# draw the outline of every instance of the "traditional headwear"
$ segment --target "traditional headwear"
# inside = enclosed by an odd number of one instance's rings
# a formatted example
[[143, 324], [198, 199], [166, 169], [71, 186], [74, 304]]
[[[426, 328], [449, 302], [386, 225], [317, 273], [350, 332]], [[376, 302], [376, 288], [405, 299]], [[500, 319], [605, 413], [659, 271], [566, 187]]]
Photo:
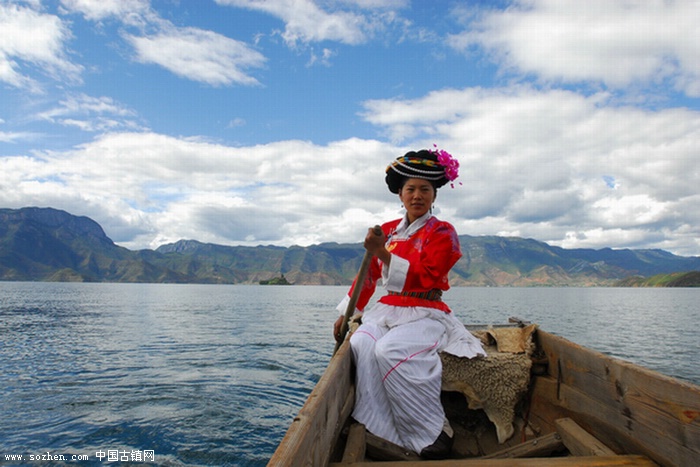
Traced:
[[459, 162], [444, 150], [424, 150], [416, 151], [411, 151], [393, 161], [386, 169], [386, 175], [385, 180], [390, 191], [398, 194], [404, 180], [408, 178], [420, 178], [430, 181], [436, 189], [441, 187], [450, 182], [455, 180], [458, 176]]

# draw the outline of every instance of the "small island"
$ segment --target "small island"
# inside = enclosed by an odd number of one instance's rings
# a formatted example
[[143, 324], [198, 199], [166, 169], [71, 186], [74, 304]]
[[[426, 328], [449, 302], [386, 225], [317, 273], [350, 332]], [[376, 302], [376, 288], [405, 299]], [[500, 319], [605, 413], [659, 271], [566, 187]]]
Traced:
[[267, 280], [263, 280], [259, 281], [260, 286], [261, 285], [294, 285], [288, 281], [282, 273], [279, 277], [277, 277]]

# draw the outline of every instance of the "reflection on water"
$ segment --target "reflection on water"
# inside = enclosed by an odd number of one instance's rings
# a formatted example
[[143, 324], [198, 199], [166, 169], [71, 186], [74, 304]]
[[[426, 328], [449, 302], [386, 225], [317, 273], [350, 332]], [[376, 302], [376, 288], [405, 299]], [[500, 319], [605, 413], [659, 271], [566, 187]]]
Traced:
[[[330, 330], [336, 315], [334, 308], [347, 288], [342, 287], [15, 283], [0, 283], [0, 384], [5, 388], [0, 404], [0, 446], [15, 453], [47, 452], [90, 455], [94, 462], [96, 450], [154, 450], [158, 465], [265, 465], [287, 427], [326, 366], [334, 345]], [[698, 332], [693, 324], [699, 321], [696, 289], [564, 289], [456, 288], [444, 297], [465, 323], [503, 323], [512, 315], [536, 322], [545, 329], [598, 350], [645, 365], [662, 372], [700, 383]]]

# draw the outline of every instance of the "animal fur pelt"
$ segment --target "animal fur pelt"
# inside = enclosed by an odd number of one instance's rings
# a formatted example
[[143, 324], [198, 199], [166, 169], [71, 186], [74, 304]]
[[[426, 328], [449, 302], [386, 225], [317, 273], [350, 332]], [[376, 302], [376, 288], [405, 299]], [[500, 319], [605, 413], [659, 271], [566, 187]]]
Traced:
[[503, 443], [513, 435], [514, 429], [513, 424], [516, 406], [528, 389], [532, 362], [530, 355], [534, 349], [532, 337], [536, 324], [523, 327], [489, 329], [484, 332], [474, 332], [484, 343], [487, 357], [463, 358], [444, 353], [440, 353], [443, 367], [442, 378], [442, 390], [461, 392], [466, 397], [470, 409], [483, 409], [491, 422], [495, 425], [499, 443]]

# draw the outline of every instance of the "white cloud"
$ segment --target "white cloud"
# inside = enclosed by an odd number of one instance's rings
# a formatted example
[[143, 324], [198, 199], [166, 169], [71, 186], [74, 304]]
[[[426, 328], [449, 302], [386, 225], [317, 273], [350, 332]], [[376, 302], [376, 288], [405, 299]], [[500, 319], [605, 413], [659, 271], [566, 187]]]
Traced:
[[229, 122], [228, 127], [229, 128], [234, 128], [243, 126], [247, 125], [245, 119], [238, 117], [236, 117]]
[[324, 48], [319, 56], [314, 52], [311, 53], [311, 57], [306, 66], [311, 66], [317, 63], [320, 63], [325, 66], [330, 66], [331, 63], [330, 60], [336, 53], [328, 48]]
[[[562, 91], [541, 92], [522, 87], [517, 93], [504, 90], [450, 90], [413, 101], [373, 101], [377, 121], [432, 129], [431, 138], [412, 142], [411, 147], [430, 147], [433, 141], [460, 157], [464, 186], [442, 189], [436, 202], [441, 214], [466, 234], [515, 234], [569, 247], [629, 247], [635, 244], [655, 245], [680, 253], [696, 251], [699, 221], [697, 187], [700, 182], [696, 151], [700, 136], [700, 114], [676, 109], [654, 112], [625, 108], [599, 108], [597, 100]], [[1, 205], [51, 205], [97, 219], [116, 240], [128, 247], [153, 247], [182, 238], [226, 244], [308, 244], [331, 240], [357, 242], [367, 226], [399, 215], [399, 201], [384, 188], [383, 171], [389, 160], [407, 150], [372, 141], [353, 139], [320, 146], [295, 140], [242, 148], [149, 133], [113, 133], [68, 152], [43, 154], [40, 158], [4, 158], [1, 184], [14, 190], [1, 190]], [[397, 117], [397, 108], [423, 107], [427, 112], [406, 112], [403, 120]], [[441, 102], [452, 101], [455, 108], [444, 108], [440, 114], [431, 99]], [[603, 176], [613, 176], [619, 188], [612, 191]], [[684, 180], [674, 182], [676, 173], [685, 173]], [[438, 124], [425, 119], [428, 113]], [[457, 107], [471, 110], [457, 113]]]
[[139, 25], [144, 24], [144, 17], [152, 16], [149, 0], [61, 0], [61, 3], [68, 11], [81, 13], [86, 19], [97, 22], [102, 20], [114, 18], [126, 24]]
[[134, 120], [137, 114], [133, 110], [128, 108], [109, 97], [103, 96], [98, 98], [81, 94], [73, 94], [60, 101], [56, 107], [38, 113], [35, 118], [66, 126], [73, 126], [89, 132], [122, 130], [127, 129], [138, 129], [139, 125]]
[[154, 63], [184, 78], [209, 84], [215, 86], [236, 84], [247, 85], [258, 85], [258, 81], [245, 71], [250, 68], [259, 68], [265, 64], [265, 56], [245, 44], [214, 32], [193, 28], [177, 28], [169, 27], [154, 35], [138, 37], [133, 35], [124, 36], [137, 51], [137, 60], [143, 63]]
[[[382, 29], [385, 25], [395, 19], [392, 13], [383, 14], [381, 10], [389, 10], [405, 6], [405, 2], [394, 0], [362, 0], [339, 2], [334, 2], [336, 8], [325, 10], [312, 0], [274, 0], [262, 2], [253, 0], [216, 0], [218, 4], [259, 11], [272, 15], [284, 21], [285, 29], [282, 36], [286, 43], [293, 47], [300, 43], [305, 44], [324, 41], [336, 41], [347, 44], [354, 45], [366, 42], [376, 30]], [[362, 12], [363, 8], [369, 12]]]
[[[122, 32], [122, 37], [135, 48], [137, 62], [158, 65], [183, 78], [208, 84], [214, 86], [226, 86], [234, 84], [247, 85], [258, 85], [259, 81], [246, 72], [251, 68], [258, 68], [264, 66], [266, 59], [262, 54], [243, 42], [232, 39], [212, 31], [191, 27], [178, 28], [168, 21], [163, 19], [151, 8], [149, 0], [61, 0], [64, 7], [70, 12], [82, 14], [87, 20], [99, 23], [105, 20], [115, 20], [126, 26], [137, 29], [138, 33]], [[147, 30], [156, 31], [147, 34]]]
[[[385, 153], [395, 153], [377, 142], [357, 140], [340, 141], [324, 147], [298, 141], [289, 141], [254, 147], [237, 148], [149, 133], [116, 133], [103, 136], [72, 151], [46, 153], [36, 157], [7, 157], [0, 160], [0, 186], [13, 186], [12, 190], [0, 190], [0, 205], [11, 206], [39, 205], [59, 207], [75, 214], [89, 216], [97, 220], [116, 241], [133, 248], [156, 247], [161, 242], [188, 238], [224, 244], [309, 244], [329, 240], [329, 235], [336, 234], [335, 241], [358, 241], [367, 226], [380, 221], [384, 203], [381, 198], [394, 199], [383, 187], [383, 168], [387, 162]], [[345, 212], [358, 206], [376, 214], [349, 221]], [[359, 180], [375, 180], [370, 185]]]
[[634, 227], [640, 225], [652, 225], [662, 221], [668, 214], [668, 203], [655, 199], [647, 194], [638, 194], [618, 197], [607, 197], [601, 198], [592, 204], [592, 211], [599, 214], [596, 219], [598, 224], [605, 227], [622, 228]]
[[700, 96], [700, 67], [697, 25], [700, 21], [700, 3], [692, 1], [558, 0], [519, 0], [506, 10], [485, 10], [475, 17], [474, 12], [460, 9], [469, 28], [464, 32], [450, 37], [449, 42], [454, 48], [465, 51], [474, 46], [484, 47], [499, 64], [518, 73], [534, 75], [544, 81], [571, 83], [588, 81], [601, 82], [612, 88], [623, 88], [632, 84], [649, 83], [657, 84], [667, 79], [680, 91], [695, 97]]
[[7, 143], [13, 143], [21, 141], [33, 140], [39, 136], [37, 133], [29, 132], [6, 132], [0, 131], [0, 142]]
[[[0, 190], [0, 204], [20, 206], [34, 204], [58, 206], [73, 213], [95, 217], [118, 242], [133, 249], [188, 238], [223, 244], [308, 244], [326, 241], [358, 242], [367, 227], [399, 215], [399, 200], [385, 189], [383, 178], [387, 162], [411, 148], [430, 147], [434, 141], [460, 158], [463, 186], [441, 189], [436, 208], [464, 234], [508, 234], [529, 237], [566, 247], [660, 247], [682, 254], [697, 252], [700, 220], [697, 189], [700, 184], [696, 149], [700, 141], [700, 113], [682, 109], [655, 111], [600, 107], [601, 96], [584, 97], [567, 91], [539, 91], [524, 87], [517, 89], [472, 89], [437, 91], [421, 99], [373, 101], [373, 118], [389, 127], [411, 126], [421, 135], [405, 149], [357, 138], [320, 146], [300, 141], [283, 141], [264, 145], [235, 148], [194, 139], [177, 138], [151, 133], [110, 133], [69, 152], [44, 154], [39, 158], [4, 158], [2, 186], [14, 186], [14, 190]], [[612, 190], [604, 177], [614, 177], [617, 189]]]
[[149, 10], [149, 0], [60, 0], [63, 6], [71, 11], [82, 13], [86, 18], [92, 21], [98, 21], [106, 18], [113, 17], [123, 18], [135, 12], [143, 12]]
[[0, 80], [15, 87], [37, 92], [41, 90], [40, 84], [28, 74], [28, 68], [45, 74], [53, 79], [79, 82], [82, 67], [69, 61], [65, 45], [71, 38], [71, 32], [58, 17], [42, 13], [13, 4], [0, 4]]
[[[461, 232], [478, 234], [513, 233], [567, 246], [629, 246], [623, 240], [638, 236], [656, 244], [659, 228], [666, 228], [672, 238], [678, 230], [700, 232], [687, 218], [698, 211], [696, 192], [700, 185], [699, 156], [695, 149], [700, 142], [700, 113], [685, 109], [647, 110], [606, 106], [606, 95], [585, 96], [562, 90], [541, 91], [524, 87], [492, 89], [471, 88], [434, 91], [419, 99], [372, 100], [365, 103], [365, 118], [384, 129], [394, 140], [422, 141], [418, 146], [429, 147], [434, 143], [460, 156], [463, 187], [453, 190], [443, 189], [437, 204], [453, 209]], [[696, 240], [686, 233], [676, 238], [675, 251], [694, 251], [697, 247]], [[598, 229], [612, 232], [608, 245], [597, 245], [596, 237], [585, 233]], [[611, 190], [603, 177], [614, 177], [617, 189]], [[630, 238], [614, 234], [618, 229], [626, 230]], [[670, 248], [667, 236], [664, 246]]]

